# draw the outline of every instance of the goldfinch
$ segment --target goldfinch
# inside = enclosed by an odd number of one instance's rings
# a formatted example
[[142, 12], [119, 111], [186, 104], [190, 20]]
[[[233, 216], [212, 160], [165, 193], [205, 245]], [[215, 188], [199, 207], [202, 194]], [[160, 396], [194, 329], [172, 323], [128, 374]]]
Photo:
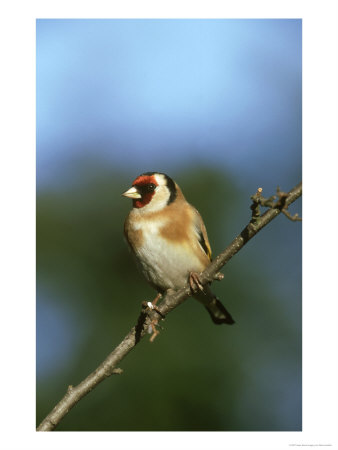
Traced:
[[141, 271], [150, 285], [156, 289], [158, 293], [162, 294], [169, 289], [177, 290], [190, 283], [191, 287], [196, 287], [203, 288], [192, 295], [206, 307], [214, 323], [219, 324], [233, 324], [234, 322], [230, 314], [212, 292], [209, 286], [200, 286], [197, 274], [203, 271], [211, 262], [211, 251], [206, 229], [200, 214], [194, 207], [187, 202], [179, 186], [166, 174], [157, 172], [148, 172], [142, 174], [135, 179], [131, 188], [121, 195], [132, 199], [133, 207], [125, 220], [124, 233], [127, 241]]

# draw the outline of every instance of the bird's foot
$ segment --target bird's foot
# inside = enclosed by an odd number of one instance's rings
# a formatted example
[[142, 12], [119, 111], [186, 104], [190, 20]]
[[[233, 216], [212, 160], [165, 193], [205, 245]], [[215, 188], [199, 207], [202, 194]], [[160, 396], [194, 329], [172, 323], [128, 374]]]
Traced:
[[196, 272], [191, 272], [189, 275], [189, 284], [192, 291], [192, 292], [196, 292], [199, 290], [205, 293], [203, 286], [200, 281], [199, 276]]
[[[157, 301], [163, 296], [161, 295], [163, 294], [159, 293], [152, 302], [147, 301], [143, 301], [142, 306], [149, 316], [150, 311], [155, 311], [160, 315], [162, 319], [165, 319], [165, 316], [156, 305]], [[152, 343], [159, 333], [159, 331], [157, 328], [159, 320], [160, 319], [153, 318], [152, 320], [151, 318], [148, 328], [148, 333], [151, 334], [150, 341]]]
[[148, 329], [148, 333], [152, 335], [151, 336], [149, 340], [151, 342], [153, 342], [159, 333], [160, 333], [158, 329], [157, 328], [158, 323], [158, 319], [153, 319], [150, 323]]
[[160, 298], [162, 297], [162, 294], [160, 293], [159, 292], [153, 301], [152, 300], [152, 305], [155, 306]]
[[163, 318], [165, 318], [165, 316], [164, 316], [156, 305], [158, 301], [162, 296], [162, 294], [160, 293], [158, 293], [154, 300], [151, 302], [147, 301], [143, 301], [142, 304], [143, 308], [149, 310], [149, 311], [154, 310]]

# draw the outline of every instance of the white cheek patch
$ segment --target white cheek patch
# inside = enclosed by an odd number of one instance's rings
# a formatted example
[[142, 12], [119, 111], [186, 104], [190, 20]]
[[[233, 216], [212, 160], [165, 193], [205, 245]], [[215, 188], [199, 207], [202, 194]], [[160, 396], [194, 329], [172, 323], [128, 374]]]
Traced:
[[166, 207], [169, 199], [169, 192], [167, 188], [163, 186], [158, 186], [156, 189], [154, 194], [151, 200], [148, 204], [141, 208], [143, 213], [160, 211]]

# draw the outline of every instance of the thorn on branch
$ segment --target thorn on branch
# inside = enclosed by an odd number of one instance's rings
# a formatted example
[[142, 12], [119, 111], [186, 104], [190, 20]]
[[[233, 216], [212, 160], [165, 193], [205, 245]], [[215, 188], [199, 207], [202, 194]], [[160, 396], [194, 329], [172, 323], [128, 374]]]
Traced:
[[259, 223], [260, 215], [260, 208], [259, 208], [261, 201], [261, 194], [263, 189], [262, 188], [258, 188], [256, 194], [254, 194], [251, 198], [253, 201], [252, 206], [251, 204], [250, 208], [252, 211], [252, 217], [250, 223], [254, 224], [252, 225], [256, 225]]
[[114, 374], [117, 375], [119, 375], [123, 373], [123, 369], [119, 368], [109, 367], [109, 366], [105, 368], [104, 372], [106, 377], [108, 377]]
[[261, 198], [260, 202], [262, 206], [272, 208], [276, 205], [274, 205], [274, 201], [276, 198], [276, 196], [274, 195], [266, 199], [267, 198], [261, 197]]
[[297, 213], [292, 216], [288, 210], [284, 208], [281, 211], [289, 220], [294, 221], [302, 221], [302, 218], [299, 217], [298, 213]]
[[216, 273], [214, 276], [214, 280], [221, 281], [224, 279], [224, 274], [220, 272]]
[[288, 194], [280, 190], [279, 185], [277, 188], [277, 194], [279, 198], [279, 199], [276, 203], [275, 207], [278, 207], [281, 211], [289, 220], [294, 221], [300, 221], [302, 220], [297, 213], [292, 216], [288, 210], [288, 206], [285, 206], [285, 202], [287, 197], [288, 197]]
[[276, 207], [282, 210], [284, 208], [286, 199], [288, 195], [288, 193], [281, 191], [279, 186], [277, 186], [277, 195], [279, 200], [276, 202], [275, 207]]

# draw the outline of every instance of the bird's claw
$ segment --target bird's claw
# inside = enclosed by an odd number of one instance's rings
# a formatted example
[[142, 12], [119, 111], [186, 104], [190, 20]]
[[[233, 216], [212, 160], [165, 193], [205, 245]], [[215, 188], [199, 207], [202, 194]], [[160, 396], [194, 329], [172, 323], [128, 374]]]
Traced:
[[150, 323], [148, 329], [148, 333], [152, 335], [151, 336], [149, 340], [151, 342], [155, 341], [154, 340], [160, 332], [159, 331], [156, 327], [157, 327], [158, 323], [158, 319], [153, 319]]
[[161, 292], [160, 294], [159, 292], [158, 294], [152, 302], [147, 301], [143, 301], [142, 304], [142, 305], [144, 309], [153, 310], [157, 312], [164, 320], [165, 316], [159, 309], [156, 305], [156, 304], [158, 301], [162, 296]]
[[203, 286], [200, 281], [198, 274], [194, 272], [191, 272], [189, 276], [189, 284], [192, 291], [195, 292], [198, 290], [202, 291], [205, 294]]

